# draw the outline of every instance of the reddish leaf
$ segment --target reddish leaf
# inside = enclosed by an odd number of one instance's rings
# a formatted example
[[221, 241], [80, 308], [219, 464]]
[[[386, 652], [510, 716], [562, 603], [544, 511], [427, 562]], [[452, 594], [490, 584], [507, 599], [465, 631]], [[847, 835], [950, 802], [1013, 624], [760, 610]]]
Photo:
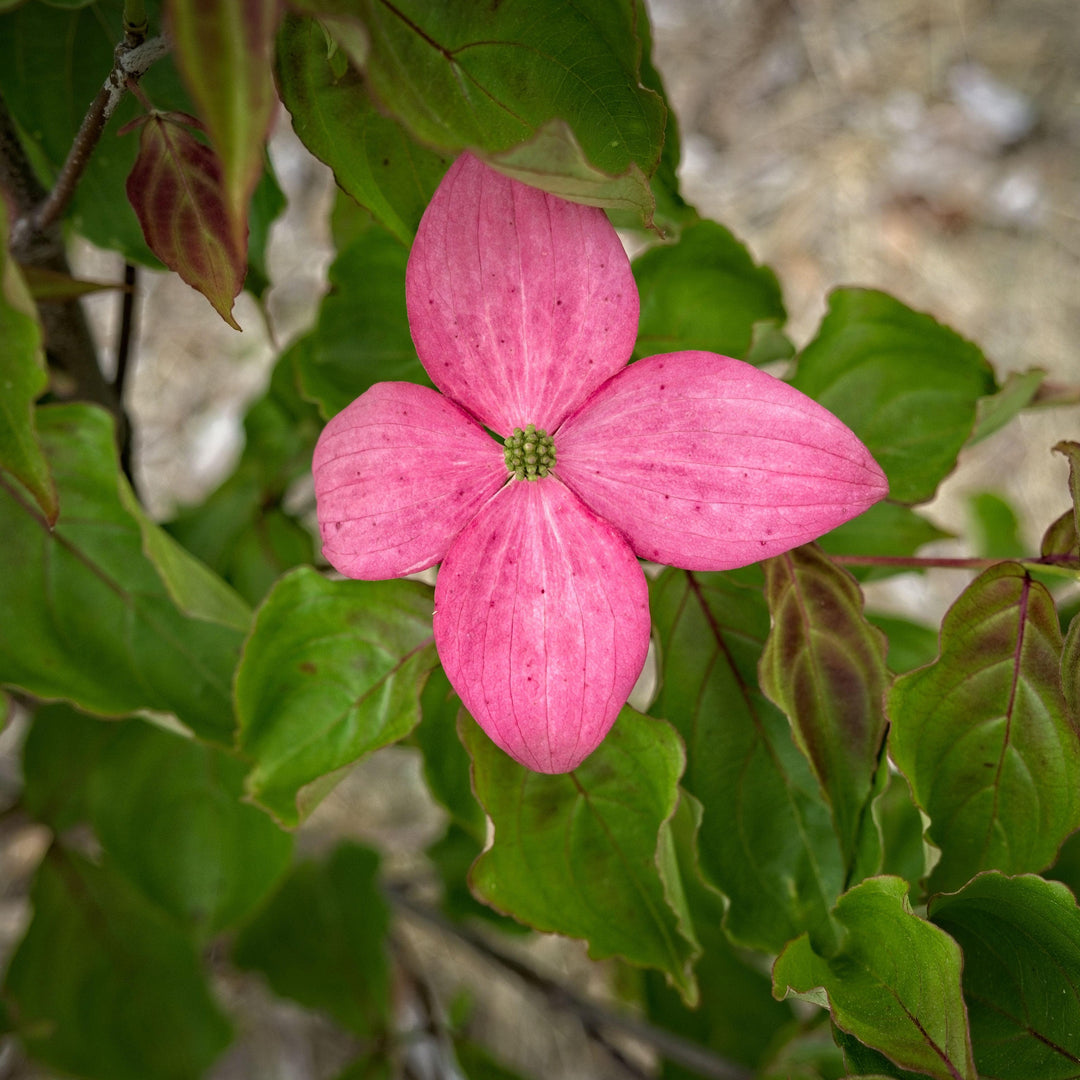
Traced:
[[170, 0], [169, 13], [178, 66], [207, 127], [211, 142], [222, 160], [224, 204], [241, 242], [246, 235], [248, 203], [263, 168], [263, 149], [276, 102], [272, 72], [273, 44], [282, 9], [281, 0]]
[[127, 182], [127, 193], [151, 250], [166, 265], [205, 296], [228, 324], [240, 330], [231, 313], [234, 300], [242, 286], [246, 270], [245, 236], [238, 239], [232, 228], [225, 201], [221, 163], [213, 151], [178, 124], [160, 114], [153, 114], [142, 127], [139, 155]]

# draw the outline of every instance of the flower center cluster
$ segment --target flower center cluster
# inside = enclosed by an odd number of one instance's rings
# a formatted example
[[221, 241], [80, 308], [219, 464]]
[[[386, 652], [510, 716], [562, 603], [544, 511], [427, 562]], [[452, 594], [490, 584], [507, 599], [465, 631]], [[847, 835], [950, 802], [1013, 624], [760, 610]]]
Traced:
[[536, 480], [549, 474], [556, 461], [554, 440], [543, 430], [538, 430], [532, 423], [523, 428], [515, 428], [512, 434], [505, 439], [504, 459], [509, 471], [519, 480]]

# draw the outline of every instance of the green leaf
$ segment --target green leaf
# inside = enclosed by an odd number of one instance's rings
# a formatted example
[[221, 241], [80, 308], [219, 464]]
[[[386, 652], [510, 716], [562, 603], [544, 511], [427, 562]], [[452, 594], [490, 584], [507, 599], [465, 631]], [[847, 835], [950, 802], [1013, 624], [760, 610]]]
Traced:
[[942, 479], [954, 468], [958, 452], [973, 431], [978, 399], [996, 390], [992, 371], [978, 348], [926, 314], [916, 313], [885, 293], [842, 288], [831, 293], [828, 312], [815, 338], [801, 354], [792, 384], [837, 415], [862, 439], [888, 476], [891, 498], [904, 504], [930, 500]]
[[479, 1044], [465, 1039], [457, 1039], [454, 1044], [455, 1053], [466, 1080], [522, 1080], [521, 1074], [508, 1069]]
[[307, 399], [316, 403], [327, 420], [380, 380], [405, 381], [432, 385], [416, 354], [409, 331], [405, 300], [405, 270], [408, 252], [384, 230], [373, 226], [340, 254], [330, 269], [330, 294], [324, 299], [315, 329], [302, 340], [304, 346], [295, 353], [302, 391]]
[[1023, 372], [1009, 372], [998, 391], [989, 396], [980, 398], [977, 404], [977, 420], [971, 436], [968, 441], [970, 446], [996, 433], [1031, 403], [1046, 376], [1046, 372], [1040, 369], [1030, 369]]
[[389, 914], [377, 881], [379, 859], [375, 852], [355, 844], [342, 843], [325, 864], [301, 863], [289, 874], [273, 898], [238, 935], [232, 957], [239, 967], [263, 971], [276, 993], [331, 1015], [349, 1030], [363, 1037], [381, 1035], [389, 1024], [389, 967], [385, 948]]
[[281, 578], [258, 611], [237, 672], [235, 687], [240, 749], [253, 764], [245, 785], [250, 795], [285, 824], [293, 825], [306, 815], [336, 781], [335, 774], [368, 753], [408, 735], [419, 719], [419, 697], [426, 677], [436, 661], [431, 624], [431, 588], [405, 580], [379, 582], [329, 581], [303, 566]]
[[930, 877], [930, 891], [954, 890], [983, 868], [1013, 873], [1040, 870], [1052, 862], [1064, 838], [1080, 824], [1080, 738], [1068, 719], [1059, 674], [1061, 635], [1051, 596], [1016, 564], [1002, 563], [984, 572], [958, 599], [943, 620], [940, 658], [932, 665], [899, 678], [889, 696], [887, 710], [892, 722], [890, 749], [895, 762], [911, 783], [917, 803], [930, 816], [929, 839], [942, 850], [942, 859]]
[[926, 1074], [921, 1071], [916, 1073], [899, 1067], [878, 1051], [866, 1046], [853, 1036], [832, 1024], [833, 1036], [838, 1047], [842, 1048], [844, 1066], [841, 1075], [845, 1077], [849, 1076], [868, 1077], [874, 1080], [921, 1080]]
[[820, 1024], [801, 1032], [780, 1046], [775, 1055], [761, 1071], [761, 1080], [841, 1080], [848, 1075], [840, 1050], [834, 1041], [828, 1024]]
[[1020, 523], [1011, 505], [994, 492], [981, 492], [969, 496], [968, 506], [971, 523], [971, 536], [975, 552], [982, 557], [998, 559], [1010, 559], [1024, 556], [1027, 552], [1019, 534]]
[[470, 880], [475, 891], [495, 908], [534, 928], [586, 939], [593, 959], [619, 955], [637, 965], [662, 970], [688, 1001], [697, 998], [691, 965], [698, 948], [686, 935], [684, 916], [671, 907], [681, 889], [676, 868], [663, 857], [670, 838], [665, 837], [678, 800], [678, 782], [685, 761], [681, 744], [672, 728], [625, 707], [603, 744], [572, 774], [546, 775], [528, 771], [499, 750], [471, 719], [462, 720], [462, 738], [472, 757], [476, 791], [494, 826], [494, 840], [474, 866]]
[[92, 1080], [191, 1080], [202, 1075], [229, 1040], [229, 1027], [211, 997], [194, 948], [187, 936], [106, 864], [100, 867], [53, 847], [41, 867], [32, 891], [33, 919], [9, 966], [4, 989], [21, 1038], [31, 1056], [49, 1067]]
[[805, 934], [788, 945], [773, 966], [774, 993], [779, 999], [792, 992], [802, 995], [823, 987], [836, 1025], [903, 1067], [946, 1080], [976, 1080], [961, 984], [961, 948], [941, 930], [913, 914], [907, 899], [907, 883], [894, 877], [865, 880], [841, 897], [834, 914], [844, 932], [840, 951], [826, 959], [814, 952]]
[[975, 1062], [980, 1076], [997, 1080], [1068, 1080], [1080, 1074], [1080, 911], [1072, 894], [1062, 885], [1031, 875], [1007, 877], [997, 873], [981, 874], [958, 893], [932, 898], [928, 917], [958, 942], [964, 954], [963, 986], [968, 1005]]
[[938, 654], [938, 631], [934, 628], [902, 618], [872, 612], [867, 615], [867, 620], [886, 634], [888, 644], [887, 663], [890, 670], [899, 675], [934, 662]]
[[289, 865], [293, 840], [258, 809], [242, 802], [245, 767], [239, 760], [220, 751], [137, 721], [126, 722], [99, 755], [90, 775], [90, 813], [97, 834], [113, 863], [162, 909], [204, 937], [237, 924], [264, 896]]
[[702, 220], [684, 227], [677, 243], [653, 247], [634, 260], [633, 267], [642, 305], [635, 357], [686, 350], [704, 350], [740, 358], [749, 352], [754, 336], [755, 324], [768, 319], [779, 325], [787, 319], [779, 285], [771, 269], [755, 264], [748, 250], [730, 232], [713, 221]]
[[[468, 148], [484, 155], [498, 155], [532, 139], [554, 119], [564, 120], [592, 167], [617, 179], [639, 169], [645, 179], [657, 169], [663, 143], [666, 109], [659, 95], [640, 84], [641, 41], [634, 21], [645, 16], [631, 5], [613, 5], [604, 0], [587, 0], [569, 7], [560, 0], [511, 0], [496, 7], [480, 5], [432, 5], [422, 0], [409, 0], [390, 6], [364, 0], [360, 9], [372, 44], [365, 69], [374, 97], [424, 145], [452, 153]], [[550, 175], [534, 174], [535, 183], [547, 189], [565, 182], [555, 161]]]
[[38, 707], [23, 746], [22, 765], [24, 788], [22, 797], [27, 810], [35, 819], [48, 825], [56, 833], [61, 833], [76, 825], [89, 823], [88, 780], [104, 751], [122, 730], [121, 724], [97, 722], [64, 703]]
[[282, 8], [280, 0], [225, 0], [206, 5], [202, 0], [169, 0], [169, 24], [173, 40], [176, 60], [222, 166], [224, 199], [232, 231], [242, 242], [246, 232], [250, 199], [263, 169], [264, 146], [276, 103], [271, 67], [274, 39]]
[[810, 764], [829, 803], [849, 872], [853, 864], [886, 729], [882, 698], [889, 684], [883, 635], [864, 618], [862, 593], [852, 576], [834, 565], [814, 545], [806, 545], [765, 561], [766, 596], [773, 624], [760, 661], [761, 690], [789, 716], [796, 742]]
[[364, 79], [352, 67], [336, 74], [329, 53], [327, 35], [317, 21], [288, 15], [283, 21], [277, 40], [277, 81], [282, 100], [292, 116], [294, 129], [310, 152], [332, 168], [338, 185], [374, 215], [402, 245], [410, 245], [420, 219], [451, 159], [416, 144], [398, 122], [377, 110]]
[[268, 158], [254, 192], [249, 211], [248, 262], [244, 288], [261, 299], [270, 285], [267, 257], [267, 242], [270, 228], [286, 208], [286, 197], [280, 187], [272, 165]]
[[1059, 442], [1053, 447], [1054, 451], [1066, 457], [1069, 463], [1069, 491], [1071, 496], [1075, 531], [1080, 536], [1080, 442], [1065, 440]]
[[[690, 1010], [656, 971], [646, 971], [644, 983], [648, 1019], [708, 1048], [719, 1057], [750, 1067], [758, 1065], [784, 1029], [794, 1026], [791, 1008], [772, 999], [769, 976], [740, 957], [723, 932], [724, 901], [721, 895], [703, 882], [697, 867], [696, 840], [701, 818], [701, 805], [684, 791], [672, 826], [688, 906], [703, 952], [695, 963], [695, 973], [700, 989], [700, 1005]], [[680, 1080], [698, 1075], [666, 1060], [663, 1071], [664, 1080]]]
[[119, 472], [110, 417], [89, 405], [48, 406], [39, 412], [39, 432], [57, 482], [62, 512], [52, 531], [34, 506], [0, 477], [0, 531], [5, 539], [4, 558], [19, 572], [0, 575], [0, 680], [43, 698], [64, 698], [91, 712], [117, 716], [147, 709], [171, 712], [200, 737], [230, 744], [234, 725], [230, 689], [247, 613], [242, 601], [141, 513], [133, 515], [134, 500]]
[[686, 740], [688, 765], [684, 786], [704, 805], [700, 855], [703, 872], [730, 900], [724, 927], [737, 943], [775, 953], [805, 929], [828, 935], [829, 911], [844, 886], [844, 862], [825, 801], [807, 762], [793, 742], [789, 723], [758, 689], [757, 668], [770, 622], [759, 584], [760, 572], [756, 570], [709, 575], [668, 569], [650, 584], [650, 603], [659, 646], [661, 688], [651, 711], [673, 723]]
[[1080, 559], [1080, 535], [1077, 531], [1076, 516], [1072, 508], [1063, 512], [1047, 529], [1041, 542], [1040, 555], [1045, 556], [1070, 556], [1075, 559]]
[[[828, 555], [846, 555], [900, 557], [911, 556], [925, 544], [952, 536], [910, 508], [890, 501], [881, 501], [856, 517], [821, 537], [817, 543]], [[875, 580], [902, 572], [911, 572], [911, 568], [867, 567], [854, 566], [849, 568], [854, 577], [862, 581]]]
[[241, 292], [247, 268], [246, 218], [242, 225], [231, 220], [221, 163], [213, 150], [194, 137], [183, 124], [191, 119], [183, 114], [153, 113], [141, 125], [139, 153], [126, 184], [127, 195], [138, 219], [148, 246], [161, 261], [208, 299], [223, 320], [237, 331], [241, 329], [231, 314], [236, 296]]
[[1073, 724], [1080, 726], [1080, 613], [1073, 617], [1064, 640], [1061, 659], [1061, 671], [1063, 691]]
[[48, 384], [42, 342], [42, 335], [34, 304], [17, 265], [8, 252], [7, 213], [0, 213], [0, 374], [0, 469], [5, 469], [18, 479], [33, 497], [50, 525], [55, 523], [58, 512], [57, 495], [54, 483], [37, 438], [33, 403], [45, 390]]

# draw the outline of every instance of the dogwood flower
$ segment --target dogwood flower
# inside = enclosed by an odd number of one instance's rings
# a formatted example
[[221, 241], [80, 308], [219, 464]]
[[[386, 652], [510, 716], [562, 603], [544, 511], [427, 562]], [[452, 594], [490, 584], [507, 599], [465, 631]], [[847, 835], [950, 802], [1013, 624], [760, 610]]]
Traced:
[[434, 639], [447, 676], [471, 714], [498, 745], [528, 769], [552, 773], [572, 770], [599, 745], [626, 701], [644, 665], [651, 631], [646, 581], [638, 557], [696, 571], [741, 567], [813, 540], [886, 496], [886, 479], [867, 449], [843, 423], [808, 397], [746, 363], [706, 352], [681, 352], [629, 362], [637, 331], [639, 299], [627, 257], [605, 214], [513, 181], [465, 153], [450, 168], [422, 218], [408, 263], [406, 288], [409, 323], [419, 358], [438, 390], [398, 381], [375, 385], [327, 423], [316, 448], [313, 466], [324, 555], [345, 576], [367, 580], [403, 576], [440, 563], [435, 591]]

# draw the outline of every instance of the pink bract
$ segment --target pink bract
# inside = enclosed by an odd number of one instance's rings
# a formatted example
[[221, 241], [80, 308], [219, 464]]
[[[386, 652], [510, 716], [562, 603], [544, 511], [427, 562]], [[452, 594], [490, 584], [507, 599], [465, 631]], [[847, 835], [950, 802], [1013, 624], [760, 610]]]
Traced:
[[[352, 578], [379, 579], [409, 574], [441, 562], [435, 593], [434, 635], [442, 665], [466, 707], [493, 740], [527, 768], [550, 773], [572, 770], [599, 745], [622, 708], [644, 664], [650, 635], [647, 588], [638, 557], [692, 570], [733, 569], [806, 543], [867, 509], [887, 494], [886, 478], [864, 445], [841, 421], [800, 392], [744, 362], [700, 351], [653, 356], [628, 366], [637, 331], [638, 296], [626, 254], [602, 210], [570, 203], [507, 178], [465, 153], [449, 169], [421, 221], [407, 267], [407, 301], [411, 332], [421, 361], [439, 391], [404, 383], [378, 383], [331, 420], [318, 440], [313, 465], [324, 554], [334, 567]], [[521, 481], [508, 472], [501, 446], [484, 428], [504, 438], [531, 423], [554, 437], [556, 462], [550, 475]]]

